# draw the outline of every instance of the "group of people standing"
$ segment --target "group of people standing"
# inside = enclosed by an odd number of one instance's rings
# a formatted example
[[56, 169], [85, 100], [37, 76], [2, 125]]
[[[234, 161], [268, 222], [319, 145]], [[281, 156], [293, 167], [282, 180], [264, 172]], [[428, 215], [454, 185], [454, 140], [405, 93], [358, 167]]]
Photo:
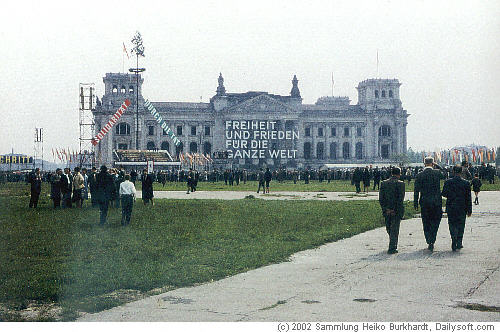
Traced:
[[[464, 179], [465, 166], [453, 166], [452, 175], [445, 183], [441, 191], [440, 182], [444, 178], [443, 169], [434, 162], [433, 158], [429, 157], [424, 160], [425, 168], [415, 177], [414, 194], [414, 207], [416, 211], [420, 206], [424, 234], [428, 250], [433, 251], [436, 237], [443, 214], [442, 205], [442, 197], [446, 197], [446, 211], [448, 218], [449, 230], [452, 242], [451, 249], [455, 251], [463, 248], [463, 239], [466, 217], [472, 215], [472, 206], [471, 183]], [[398, 252], [397, 248], [400, 222], [404, 214], [405, 183], [400, 180], [401, 170], [397, 167], [393, 167], [391, 173], [391, 178], [382, 182], [380, 189], [379, 200], [385, 220], [387, 232], [389, 236], [389, 244], [388, 253], [393, 254]]]

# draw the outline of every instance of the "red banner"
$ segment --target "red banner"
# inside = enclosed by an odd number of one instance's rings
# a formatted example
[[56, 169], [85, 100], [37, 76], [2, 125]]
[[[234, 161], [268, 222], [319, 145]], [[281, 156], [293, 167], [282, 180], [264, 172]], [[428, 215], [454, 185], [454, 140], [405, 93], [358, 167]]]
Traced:
[[104, 137], [118, 121], [121, 116], [131, 103], [127, 98], [122, 104], [120, 107], [110, 119], [97, 134], [91, 141], [94, 146], [98, 144], [100, 140], [102, 140]]

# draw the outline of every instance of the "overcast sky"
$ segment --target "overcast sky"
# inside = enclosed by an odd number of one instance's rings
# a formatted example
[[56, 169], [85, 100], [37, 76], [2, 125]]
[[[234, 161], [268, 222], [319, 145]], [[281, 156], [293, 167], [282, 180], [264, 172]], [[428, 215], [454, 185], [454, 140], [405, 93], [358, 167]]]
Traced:
[[[143, 36], [146, 57], [140, 60], [140, 66], [146, 67], [143, 96], [154, 101], [208, 101], [215, 93], [219, 71], [223, 74], [227, 92], [263, 91], [286, 95], [290, 94], [292, 77], [296, 73], [304, 103], [314, 103], [319, 97], [331, 94], [331, 72], [335, 73], [335, 95], [349, 96], [353, 103], [357, 102], [357, 83], [365, 79], [377, 77], [377, 49], [379, 54], [378, 78], [399, 78], [403, 106], [411, 115], [408, 120], [408, 147], [431, 150], [472, 143], [484, 144], [491, 147], [500, 145], [500, 37], [500, 1], [271, 1], [130, 1], [102, 1], [11, 1], [4, 3], [0, 16], [0, 90], [1, 96], [0, 153], [16, 152], [33, 155], [34, 127], [43, 127], [45, 132], [45, 160], [52, 160], [51, 149], [55, 147], [78, 147], [78, 87], [80, 82], [95, 82], [98, 95], [102, 96], [104, 89], [102, 78], [106, 72], [123, 72], [123, 41], [130, 50], [130, 41], [137, 29]], [[135, 63], [125, 58], [124, 71]]]

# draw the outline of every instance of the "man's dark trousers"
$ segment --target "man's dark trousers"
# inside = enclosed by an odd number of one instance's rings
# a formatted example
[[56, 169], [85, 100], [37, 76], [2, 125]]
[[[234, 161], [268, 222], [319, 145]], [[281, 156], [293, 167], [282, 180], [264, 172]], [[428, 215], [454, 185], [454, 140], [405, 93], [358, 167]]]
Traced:
[[385, 215], [386, 230], [389, 236], [389, 250], [397, 250], [400, 223], [401, 220], [395, 215]]
[[360, 184], [361, 183], [356, 181], [355, 184], [356, 189], [356, 193], [360, 193], [361, 189]]
[[39, 200], [40, 192], [36, 191], [31, 191], [31, 196], [29, 205], [30, 209], [32, 207], [36, 208]]
[[434, 244], [436, 240], [436, 237], [439, 227], [442, 216], [442, 206], [433, 206], [421, 205], [421, 213], [424, 233], [427, 244]]
[[105, 199], [99, 201], [100, 217], [100, 225], [104, 225], [106, 222], [109, 205], [109, 200]]
[[121, 199], [122, 211], [122, 215], [121, 224], [123, 225], [127, 225], [130, 223], [131, 215], [133, 207], [133, 196], [131, 195], [122, 195]]
[[466, 215], [465, 213], [448, 213], [448, 223], [449, 227], [450, 235], [452, 239], [452, 248], [458, 248], [462, 247], [462, 241], [465, 227]]

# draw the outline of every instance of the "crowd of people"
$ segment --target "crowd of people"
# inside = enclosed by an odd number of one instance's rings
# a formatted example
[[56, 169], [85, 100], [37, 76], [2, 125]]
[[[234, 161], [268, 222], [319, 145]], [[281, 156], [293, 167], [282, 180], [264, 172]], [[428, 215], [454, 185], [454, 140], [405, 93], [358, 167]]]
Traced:
[[[368, 165], [364, 167], [317, 170], [312, 169], [298, 170], [277, 169], [272, 171], [269, 167], [256, 170], [225, 170], [199, 171], [192, 168], [187, 171], [183, 170], [163, 170], [149, 174], [145, 168], [140, 177], [136, 170], [131, 170], [128, 175], [123, 168], [109, 168], [102, 166], [99, 171], [94, 166], [90, 171], [84, 168], [75, 167], [72, 172], [69, 168], [58, 169], [54, 172], [42, 172], [37, 168], [33, 173], [26, 173], [26, 181], [31, 184], [31, 195], [29, 207], [36, 208], [40, 197], [42, 182], [50, 183], [50, 195], [54, 208], [82, 208], [85, 201], [89, 201], [92, 207], [100, 207], [100, 224], [105, 224], [109, 206], [118, 208], [122, 206], [122, 224], [127, 225], [130, 221], [133, 204], [136, 198], [135, 183], [141, 180], [142, 199], [144, 204], [154, 205], [153, 183], [158, 182], [164, 186], [168, 182], [185, 182], [187, 186], [187, 194], [195, 192], [199, 182], [222, 182], [229, 187], [250, 181], [256, 181], [257, 194], [262, 190], [264, 194], [269, 193], [270, 182], [274, 180], [278, 182], [289, 181], [297, 182], [302, 181], [306, 184], [313, 180], [321, 182], [329, 182], [339, 180], [349, 180], [354, 187], [357, 193], [381, 189], [380, 183], [394, 178], [394, 169], [398, 170], [398, 181], [406, 181], [410, 183], [413, 179], [417, 179], [428, 167], [374, 167]], [[482, 184], [481, 180], [494, 183], [496, 169], [490, 165], [473, 166], [465, 162], [461, 166], [461, 177], [470, 182], [475, 195], [474, 204], [479, 204], [479, 193]], [[23, 174], [3, 172], [0, 176], [0, 183], [8, 181], [23, 181]], [[440, 180], [453, 178], [457, 170], [453, 167], [440, 167], [435, 164], [439, 168]], [[432, 243], [432, 234], [428, 242]]]
[[[415, 175], [414, 198], [413, 203], [416, 211], [420, 208], [424, 234], [428, 249], [433, 252], [439, 226], [443, 215], [442, 202], [442, 197], [446, 198], [445, 211], [447, 215], [450, 235], [452, 242], [451, 247], [453, 252], [463, 248], [463, 239], [466, 218], [472, 215], [472, 198], [471, 189], [475, 194], [474, 204], [479, 204], [478, 196], [482, 183], [480, 177], [494, 183], [494, 172], [491, 176], [490, 168], [483, 165], [479, 168], [472, 168], [467, 162], [448, 168], [443, 168], [436, 164], [431, 156], [424, 160], [425, 167]], [[400, 222], [404, 214], [405, 183], [401, 180], [403, 173], [399, 167], [392, 167], [391, 172], [391, 178], [383, 181], [380, 188], [379, 201], [386, 224], [386, 230], [389, 236], [389, 243], [388, 254], [395, 254], [397, 251]], [[442, 178], [447, 178], [444, 183], [442, 191], [440, 185]]]

